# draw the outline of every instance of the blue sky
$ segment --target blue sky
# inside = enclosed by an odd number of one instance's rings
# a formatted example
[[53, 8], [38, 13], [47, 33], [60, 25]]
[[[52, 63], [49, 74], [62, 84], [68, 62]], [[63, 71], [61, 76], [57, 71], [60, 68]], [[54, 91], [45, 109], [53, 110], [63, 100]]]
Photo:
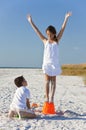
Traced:
[[43, 55], [43, 51], [44, 47], [43, 44], [39, 38], [35, 33], [28, 22], [26, 18], [26, 17], [28, 13], [32, 15], [32, 18], [34, 22], [38, 27], [43, 34], [46, 35], [45, 30], [46, 29], [48, 25], [54, 25], [58, 33], [60, 29], [64, 19], [65, 13], [69, 11], [72, 11], [72, 15], [69, 19], [65, 30], [62, 38], [60, 41], [59, 48], [60, 54], [59, 56], [60, 60], [60, 64], [71, 64], [86, 63], [86, 6], [86, 0], [36, 0], [0, 0], [0, 67], [41, 67], [42, 65]]

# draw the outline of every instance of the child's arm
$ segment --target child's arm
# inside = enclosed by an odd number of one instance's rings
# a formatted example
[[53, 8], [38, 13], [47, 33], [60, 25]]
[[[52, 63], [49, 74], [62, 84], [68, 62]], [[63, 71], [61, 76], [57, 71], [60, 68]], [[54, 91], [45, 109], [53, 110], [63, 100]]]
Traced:
[[26, 99], [26, 103], [29, 110], [30, 108], [30, 103], [29, 99]]
[[65, 18], [60, 31], [57, 36], [58, 41], [58, 43], [61, 38], [65, 29], [67, 21], [68, 21], [68, 19], [72, 14], [73, 13], [69, 12], [65, 15]]
[[30, 15], [28, 15], [27, 18], [32, 27], [37, 34], [44, 43], [46, 42], [47, 38], [44, 36], [43, 35], [39, 30], [35, 24], [34, 24]]

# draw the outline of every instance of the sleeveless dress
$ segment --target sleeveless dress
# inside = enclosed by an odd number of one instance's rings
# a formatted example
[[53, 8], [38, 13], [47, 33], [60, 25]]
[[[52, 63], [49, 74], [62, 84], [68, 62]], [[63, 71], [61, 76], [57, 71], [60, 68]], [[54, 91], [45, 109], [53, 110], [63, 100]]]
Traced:
[[57, 42], [49, 43], [49, 41], [47, 41], [44, 45], [44, 52], [43, 63], [42, 67], [43, 73], [44, 73], [50, 76], [56, 76], [60, 74], [61, 74], [61, 68], [59, 62], [59, 47], [58, 49], [59, 44], [55, 43]]

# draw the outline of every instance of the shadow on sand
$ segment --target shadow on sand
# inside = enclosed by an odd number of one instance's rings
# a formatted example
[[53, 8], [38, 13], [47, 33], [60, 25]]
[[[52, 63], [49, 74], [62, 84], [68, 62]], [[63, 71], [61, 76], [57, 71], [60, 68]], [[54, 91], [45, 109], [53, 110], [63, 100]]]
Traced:
[[81, 120], [85, 121], [86, 119], [86, 113], [81, 114], [74, 112], [70, 110], [66, 110], [64, 113], [64, 115], [60, 115], [56, 114], [57, 115], [46, 115], [40, 116], [37, 118], [38, 120], [42, 119], [49, 120]]

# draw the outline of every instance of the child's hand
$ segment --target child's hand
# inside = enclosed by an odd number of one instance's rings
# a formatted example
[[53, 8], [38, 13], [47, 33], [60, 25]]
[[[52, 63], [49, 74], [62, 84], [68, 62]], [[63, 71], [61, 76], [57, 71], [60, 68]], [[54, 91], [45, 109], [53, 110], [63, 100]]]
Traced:
[[72, 12], [67, 12], [69, 13], [66, 13], [65, 17], [66, 19], [72, 15]]
[[30, 15], [27, 15], [27, 18], [30, 23], [32, 22], [32, 19]]
[[32, 103], [31, 107], [34, 108], [40, 107], [39, 106], [39, 104], [35, 103]]

